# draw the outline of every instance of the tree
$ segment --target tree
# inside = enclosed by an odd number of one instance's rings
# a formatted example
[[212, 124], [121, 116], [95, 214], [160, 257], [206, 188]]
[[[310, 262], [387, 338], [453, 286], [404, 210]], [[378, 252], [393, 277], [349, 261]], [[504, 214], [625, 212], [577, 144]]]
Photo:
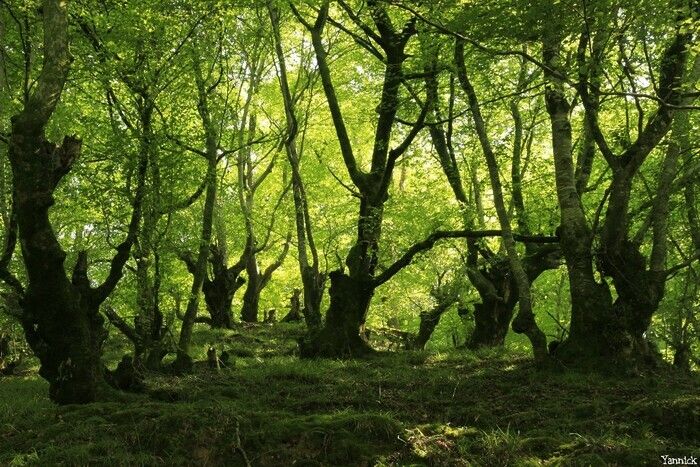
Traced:
[[405, 52], [408, 41], [416, 34], [415, 19], [409, 19], [399, 29], [394, 25], [384, 5], [371, 0], [368, 5], [374, 29], [354, 14], [344, 2], [340, 4], [346, 12], [371, 39], [377, 46], [365, 42], [367, 48], [384, 62], [383, 80], [369, 171], [363, 171], [358, 164], [335, 89], [327, 59], [327, 52], [323, 43], [323, 31], [329, 19], [329, 3], [325, 2], [321, 7], [314, 23], [310, 23], [294, 8], [294, 14], [310, 32], [324, 91], [346, 169], [360, 199], [356, 241], [348, 253], [345, 263], [349, 272], [340, 269], [330, 272], [330, 302], [324, 325], [320, 330], [312, 332], [302, 346], [302, 356], [357, 356], [369, 352], [370, 348], [360, 335], [360, 329], [364, 324], [374, 290], [389, 277], [379, 280], [375, 277], [384, 206], [396, 161], [404, 153], [423, 126], [425, 110], [421, 114], [398, 146], [390, 148], [392, 131], [397, 122], [399, 106], [399, 88], [405, 78], [403, 68], [408, 56]]
[[[292, 172], [292, 181], [298, 257], [301, 278], [303, 286], [303, 297], [304, 305], [302, 310], [307, 324], [310, 328], [318, 328], [321, 323], [321, 302], [325, 286], [326, 274], [320, 271], [319, 255], [314, 238], [312, 224], [308, 206], [308, 199], [301, 173], [300, 164], [301, 155], [303, 151], [303, 140], [298, 143], [299, 123], [296, 108], [296, 103], [298, 96], [293, 95], [290, 87], [280, 31], [280, 11], [273, 5], [268, 3], [268, 11], [272, 27], [277, 65], [277, 72], [284, 104], [287, 126], [285, 140], [285, 149]], [[311, 256], [311, 262], [309, 258], [309, 251]]]
[[54, 193], [59, 182], [71, 169], [80, 152], [82, 143], [77, 137], [67, 135], [59, 146], [45, 139], [46, 128], [59, 101], [70, 70], [71, 59], [68, 49], [68, 1], [45, 0], [42, 7], [44, 30], [43, 65], [33, 90], [26, 96], [22, 110], [13, 117], [9, 145], [9, 157], [13, 170], [14, 204], [20, 243], [28, 280], [27, 288], [14, 287], [21, 296], [22, 323], [28, 343], [41, 362], [40, 374], [49, 382], [49, 396], [60, 404], [92, 402], [97, 398], [104, 383], [100, 349], [106, 336], [99, 308], [115, 287], [122, 275], [122, 269], [134, 241], [140, 218], [140, 204], [144, 194], [145, 165], [141, 163], [139, 169], [139, 181], [127, 237], [117, 248], [106, 280], [97, 287], [92, 287], [87, 274], [87, 254], [81, 254], [69, 279], [64, 268], [65, 253], [58, 241], [49, 219], [49, 209], [54, 203]]
[[[598, 248], [593, 248], [594, 233], [589, 226], [576, 185], [572, 149], [571, 125], [569, 119], [571, 105], [564, 90], [566, 69], [561, 60], [563, 36], [554, 24], [545, 29], [543, 39], [543, 60], [547, 85], [545, 95], [548, 113], [551, 120], [556, 182], [561, 215], [561, 245], [569, 273], [572, 297], [572, 318], [569, 336], [557, 349], [556, 356], [564, 361], [585, 364], [602, 359], [612, 361], [638, 360], [653, 357], [644, 335], [663, 295], [667, 274], [665, 267], [667, 239], [665, 233], [668, 197], [668, 191], [663, 189], [656, 194], [653, 224], [652, 248], [649, 265], [638, 244], [630, 240], [629, 207], [633, 184], [644, 162], [670, 129], [677, 107], [688, 102], [682, 95], [682, 82], [687, 73], [688, 47], [693, 35], [681, 26], [682, 18], [672, 25], [673, 34], [661, 54], [659, 65], [658, 88], [654, 97], [659, 104], [645, 124], [641, 113], [637, 138], [616, 155], [600, 127], [599, 113], [595, 96], [602, 91], [588, 78], [590, 70], [603, 65], [596, 57], [588, 58], [590, 37], [595, 34], [606, 34], [605, 29], [587, 21], [582, 27], [577, 53], [579, 80], [577, 90], [585, 107], [587, 123], [599, 150], [613, 174], [607, 190], [609, 198], [603, 217]], [[662, 171], [662, 188], [674, 172], [675, 156], [667, 154], [666, 169]], [[694, 80], [700, 64], [696, 58], [689, 76]], [[613, 299], [606, 277], [611, 277], [617, 296]], [[596, 280], [593, 261], [604, 280]]]
[[[163, 280], [163, 246], [172, 215], [193, 205], [204, 192], [207, 178], [187, 198], [174, 200], [175, 196], [170, 189], [171, 181], [163, 173], [166, 166], [163, 161], [164, 145], [162, 132], [157, 123], [157, 117], [163, 115], [163, 97], [177, 75], [174, 70], [183, 49], [201, 20], [201, 16], [184, 23], [183, 29], [176, 28], [174, 37], [165, 39], [162, 35], [168, 26], [163, 22], [134, 36], [125, 33], [130, 26], [126, 18], [138, 16], [137, 11], [121, 8], [117, 10], [125, 19], [102, 30], [97, 26], [105, 24], [105, 18], [98, 15], [85, 13], [76, 19], [81, 32], [97, 56], [93, 64], [103, 72], [97, 77], [104, 90], [115, 140], [125, 132], [125, 139], [133, 141], [138, 159], [147, 163], [146, 186], [142, 212], [142, 222], [135, 241], [133, 256], [135, 267], [131, 268], [136, 277], [136, 301], [137, 311], [132, 327], [109, 309], [106, 316], [133, 341], [135, 349], [134, 361], [137, 367], [157, 370], [168, 350], [164, 340], [166, 335], [165, 314], [161, 307], [161, 291]], [[183, 16], [176, 8], [170, 12], [176, 16]], [[154, 10], [141, 10], [150, 14]]]
[[[471, 188], [464, 187], [454, 147], [453, 138], [458, 121], [455, 116], [455, 79], [459, 82], [468, 99], [483, 154], [488, 154], [489, 172], [493, 183], [496, 173], [493, 168], [500, 166], [493, 158], [492, 144], [486, 130], [476, 92], [467, 74], [464, 53], [464, 41], [458, 38], [454, 50], [455, 69], [450, 76], [449, 111], [445, 117], [441, 111], [439, 94], [438, 69], [439, 46], [428, 46], [426, 53], [431, 57], [426, 72], [426, 85], [429, 101], [432, 107], [433, 121], [429, 126], [432, 141], [443, 171], [461, 210], [465, 229], [474, 229], [476, 225], [484, 223], [484, 208], [479, 191], [484, 187], [477, 181], [476, 171], [472, 169], [470, 176]], [[493, 251], [486, 245], [471, 240], [467, 242], [468, 252], [464, 266], [468, 277], [480, 296], [480, 302], [474, 305], [475, 327], [466, 344], [471, 348], [503, 345], [513, 314], [514, 308], [520, 297], [518, 283], [509, 263], [508, 257]], [[517, 75], [516, 96], [510, 103], [510, 112], [512, 117], [513, 137], [511, 168], [512, 209], [508, 209], [507, 219], [514, 208], [519, 233], [526, 235], [531, 233], [524, 204], [521, 180], [525, 171], [520, 167], [526, 145], [529, 152], [533, 129], [529, 128], [528, 137], [524, 139], [523, 120], [517, 100], [534, 77], [534, 73], [528, 73], [526, 61], [521, 61]], [[558, 248], [554, 245], [540, 245], [526, 243], [526, 252], [522, 259], [523, 268], [529, 284], [545, 270], [558, 267]], [[497, 205], [502, 202], [495, 189], [494, 200]], [[479, 266], [479, 256], [484, 260]], [[474, 193], [470, 200], [468, 192]], [[449, 128], [444, 129], [444, 120]]]

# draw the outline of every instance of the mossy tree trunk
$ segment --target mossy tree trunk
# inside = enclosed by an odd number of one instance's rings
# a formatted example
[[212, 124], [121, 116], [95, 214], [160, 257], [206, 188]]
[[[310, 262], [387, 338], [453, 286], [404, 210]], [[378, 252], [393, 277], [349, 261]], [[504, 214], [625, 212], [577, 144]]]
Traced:
[[472, 283], [479, 293], [480, 301], [474, 305], [474, 328], [467, 340], [467, 347], [474, 349], [481, 347], [494, 347], [503, 345], [506, 336], [509, 329], [515, 306], [518, 299], [517, 285], [510, 271], [509, 264], [498, 255], [495, 262], [486, 267], [480, 269], [478, 277], [472, 271], [468, 271]]
[[153, 116], [155, 105], [148, 85], [136, 85], [132, 83], [131, 90], [137, 103], [138, 117], [139, 157], [148, 163], [148, 188], [144, 202], [142, 226], [136, 240], [133, 257], [136, 263], [136, 299], [137, 311], [134, 321], [134, 330], [137, 336], [135, 347], [134, 363], [136, 367], [144, 367], [157, 370], [164, 354], [160, 344], [165, 334], [163, 313], [160, 308], [160, 289], [161, 279], [159, 246], [157, 241], [156, 228], [162, 207], [160, 201], [161, 182], [159, 161], [154, 147]]
[[294, 15], [310, 31], [322, 84], [345, 166], [354, 186], [353, 193], [361, 200], [357, 222], [357, 237], [346, 258], [347, 271], [340, 269], [330, 273], [330, 303], [323, 326], [319, 330], [312, 329], [302, 345], [302, 356], [348, 357], [366, 354], [370, 348], [360, 334], [364, 325], [374, 291], [379, 284], [375, 277], [384, 208], [397, 159], [404, 153], [423, 126], [426, 113], [425, 108], [401, 144], [392, 149], [390, 145], [399, 105], [399, 89], [404, 78], [403, 66], [408, 56], [405, 52], [407, 43], [416, 33], [415, 18], [409, 20], [399, 29], [395, 27], [383, 3], [371, 0], [367, 4], [372, 24], [363, 23], [356, 15], [350, 15], [366, 31], [372, 31], [371, 40], [374, 44], [365, 48], [375, 56], [381, 57], [384, 67], [381, 97], [377, 110], [377, 117], [369, 171], [364, 171], [358, 164], [334, 86], [323, 40], [323, 31], [328, 20], [329, 2], [324, 2], [315, 21], [312, 25], [292, 6]]
[[278, 77], [284, 102], [287, 127], [287, 134], [285, 140], [286, 154], [292, 170], [292, 182], [298, 259], [303, 288], [303, 306], [302, 310], [307, 326], [311, 329], [317, 329], [321, 324], [321, 303], [325, 289], [326, 275], [320, 271], [319, 257], [314, 238], [313, 229], [309, 212], [305, 187], [300, 168], [300, 163], [303, 147], [303, 139], [298, 144], [299, 123], [296, 113], [296, 100], [297, 96], [293, 96], [288, 80], [286, 62], [281, 40], [279, 10], [271, 2], [267, 7], [272, 27], [277, 63]]
[[[157, 107], [156, 100], [169, 79], [164, 72], [179, 53], [179, 49], [166, 60], [154, 56], [149, 48], [138, 45], [134, 48], [135, 61], [147, 68], [154, 67], [154, 73], [135, 74], [120, 66], [113, 66], [121, 60], [102, 39], [106, 31], [102, 31], [93, 23], [77, 15], [75, 19], [82, 33], [94, 50], [100, 63], [105, 66], [102, 72], [113, 75], [129, 93], [129, 99], [122, 99], [112, 80], [104, 80], [112, 127], [126, 129], [137, 141], [139, 160], [147, 163], [146, 192], [144, 197], [142, 225], [135, 242], [133, 256], [136, 266], [136, 304], [137, 312], [132, 326], [120, 322], [115, 314], [107, 314], [108, 318], [121, 330], [131, 329], [131, 338], [135, 346], [134, 366], [156, 370], [160, 368], [162, 359], [168, 351], [163, 341], [167, 331], [161, 306], [161, 251], [163, 236], [158, 233], [158, 225], [163, 218], [193, 205], [204, 192], [206, 177], [194, 193], [185, 199], [171, 204], [163, 201], [163, 184], [159, 149], [154, 121], [154, 115]], [[133, 112], [124, 111], [129, 106], [128, 102], [133, 103]]]
[[[471, 348], [503, 346], [519, 296], [517, 285], [506, 260], [500, 256], [490, 255], [492, 259], [488, 267], [481, 268], [477, 277], [470, 277], [472, 285], [476, 287], [480, 297], [480, 302], [474, 305], [474, 317], [475, 327], [467, 341], [467, 347]], [[526, 243], [526, 253], [522, 259], [522, 263], [530, 283], [534, 282], [544, 271], [559, 267], [561, 252], [558, 245], [535, 245]], [[474, 270], [469, 270], [468, 274], [472, 275]]]
[[[626, 365], [655, 358], [643, 335], [662, 297], [668, 272], [664, 268], [666, 257], [666, 226], [668, 215], [669, 186], [675, 175], [676, 153], [668, 151], [659, 176], [659, 187], [652, 206], [652, 251], [648, 258], [643, 255], [639, 246], [630, 239], [629, 204], [634, 179], [647, 157], [669, 130], [677, 107], [687, 103], [687, 98], [681, 97], [681, 83], [685, 74], [690, 34], [679, 26], [661, 58], [657, 93], [660, 104], [646, 123], [640, 127], [637, 139], [620, 154], [614, 154], [599, 126], [596, 87], [591, 85], [588, 72], [601, 64], [587, 57], [588, 45], [592, 33], [605, 34], [587, 26], [581, 34], [577, 57], [580, 78], [577, 89], [586, 110], [587, 126], [613, 175], [600, 236], [600, 247], [594, 252], [592, 247], [593, 233], [588, 225], [577, 188], [572, 155], [572, 139], [569, 118], [570, 105], [565, 93], [560, 55], [562, 38], [554, 28], [545, 35], [543, 53], [546, 81], [545, 98], [551, 123], [557, 190], [561, 216], [561, 243], [568, 270], [572, 302], [571, 325], [568, 337], [556, 350], [556, 357], [570, 364], [595, 367], [601, 362]], [[697, 59], [689, 71], [695, 78], [700, 70], [700, 64]], [[617, 295], [614, 301], [605, 278], [611, 278]], [[593, 271], [594, 259], [603, 280], [597, 281]]]
[[324, 326], [314, 330], [301, 342], [300, 353], [302, 358], [317, 357], [352, 358], [361, 357], [373, 352], [367, 341], [361, 332], [374, 291], [374, 287], [371, 283], [359, 281], [340, 271], [336, 270], [329, 273], [330, 285], [329, 291], [330, 297], [330, 305], [327, 311]]
[[45, 0], [42, 7], [44, 27], [43, 67], [32, 92], [26, 97], [22, 111], [13, 117], [9, 145], [9, 157], [13, 172], [14, 199], [19, 238], [29, 285], [22, 292], [20, 302], [22, 310], [21, 322], [28, 342], [40, 362], [40, 375], [48, 381], [50, 398], [59, 404], [92, 402], [97, 399], [104, 384], [101, 350], [106, 333], [99, 307], [110, 294], [120, 279], [138, 228], [146, 165], [139, 165], [139, 181], [127, 237], [118, 247], [106, 279], [101, 285], [92, 288], [87, 273], [87, 254], [80, 252], [71, 279], [67, 276], [64, 267], [66, 253], [62, 250], [49, 219], [49, 209], [54, 203], [54, 192], [61, 179], [69, 172], [80, 153], [81, 141], [74, 137], [65, 137], [59, 146], [50, 142], [45, 138], [45, 129], [59, 101], [69, 72], [71, 60], [68, 49], [68, 2], [64, 0]]

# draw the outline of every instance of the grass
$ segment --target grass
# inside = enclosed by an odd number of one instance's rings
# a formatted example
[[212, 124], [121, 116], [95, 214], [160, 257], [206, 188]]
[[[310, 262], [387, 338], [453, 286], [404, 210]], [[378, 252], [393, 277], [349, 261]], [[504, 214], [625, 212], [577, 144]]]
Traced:
[[679, 457], [700, 454], [700, 382], [694, 377], [667, 372], [633, 378], [536, 371], [527, 359], [502, 352], [402, 352], [360, 361], [300, 361], [291, 354], [300, 329], [290, 325], [244, 327], [231, 331], [199, 331], [196, 336], [198, 357], [203, 359], [206, 347], [212, 344], [236, 354], [234, 367], [215, 372], [200, 366], [194, 374], [178, 378], [155, 374], [148, 377], [150, 393], [125, 403], [107, 402], [83, 406], [55, 407], [46, 399], [47, 386], [37, 375], [0, 379], [0, 465], [193, 465], [384, 465], [658, 465], [663, 454]]

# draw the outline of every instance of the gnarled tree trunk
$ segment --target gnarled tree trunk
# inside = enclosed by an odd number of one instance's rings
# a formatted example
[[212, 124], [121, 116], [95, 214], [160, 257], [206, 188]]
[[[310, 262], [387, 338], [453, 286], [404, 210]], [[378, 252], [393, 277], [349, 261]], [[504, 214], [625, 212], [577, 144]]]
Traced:
[[[594, 253], [592, 248], [593, 234], [588, 226], [577, 189], [572, 160], [571, 127], [568, 114], [570, 107], [564, 92], [559, 55], [562, 39], [557, 32], [549, 31], [545, 38], [543, 52], [547, 82], [545, 97], [552, 128], [556, 183], [561, 215], [561, 243], [568, 269], [572, 299], [571, 327], [568, 338], [556, 348], [556, 357], [570, 364], [595, 368], [605, 364], [626, 366], [636, 362], [654, 360], [654, 352], [647, 344], [644, 334], [663, 295], [667, 273], [664, 268], [666, 256], [666, 226], [668, 214], [669, 187], [675, 175], [676, 152], [668, 151], [659, 178], [659, 189], [652, 206], [652, 250], [647, 269], [647, 258], [641, 252], [640, 246], [630, 239], [629, 203], [634, 179], [647, 157], [670, 129], [676, 106], [687, 103], [680, 93], [681, 80], [684, 75], [690, 35], [680, 27], [664, 52], [660, 62], [659, 85], [657, 91], [660, 104], [644, 126], [640, 125], [638, 138], [619, 155], [614, 154], [598, 124], [598, 110], [595, 99], [598, 90], [590, 84], [588, 73], [592, 66], [586, 59], [591, 30], [587, 24], [581, 36], [577, 53], [580, 81], [577, 88], [586, 109], [587, 125], [608, 165], [612, 168], [613, 178], [608, 190], [610, 195], [600, 236], [600, 245], [595, 254], [595, 261], [602, 278], [599, 283], [593, 273]], [[606, 279], [611, 278], [618, 296], [613, 300]], [[700, 72], [700, 63], [696, 60], [691, 73], [695, 76]]]
[[330, 283], [330, 305], [327, 311], [324, 327], [312, 331], [310, 335], [303, 339], [300, 344], [300, 354], [302, 358], [321, 357], [337, 357], [344, 358], [361, 357], [373, 351], [361, 333], [369, 306], [374, 292], [374, 286], [370, 283], [359, 281], [340, 271], [336, 270], [329, 273]]
[[245, 265], [242, 257], [240, 261], [230, 267], [225, 264], [223, 254], [217, 246], [213, 245], [210, 248], [210, 256], [209, 261], [211, 265], [213, 273], [211, 278], [205, 277], [202, 288], [207, 308], [210, 315], [210, 323], [213, 328], [231, 328], [233, 324], [233, 319], [231, 307], [233, 298], [236, 291], [246, 282], [240, 275]]
[[87, 254], [80, 254], [70, 280], [63, 266], [66, 254], [61, 248], [49, 219], [49, 209], [54, 203], [54, 192], [58, 183], [69, 172], [81, 149], [81, 141], [74, 137], [65, 137], [60, 146], [46, 140], [45, 129], [59, 100], [70, 69], [70, 58], [68, 48], [68, 2], [64, 0], [44, 0], [43, 5], [44, 37], [43, 64], [41, 73], [21, 112], [13, 117], [9, 146], [9, 156], [13, 172], [14, 200], [18, 231], [28, 282], [20, 301], [22, 312], [21, 322], [28, 342], [41, 364], [40, 375], [48, 381], [50, 398], [59, 403], [84, 403], [94, 401], [104, 383], [101, 350], [106, 333], [99, 307], [116, 285], [122, 274], [122, 268], [128, 257], [140, 217], [140, 204], [143, 194], [144, 165], [139, 168], [139, 186], [127, 238], [118, 248], [106, 280], [98, 288], [92, 288], [87, 277]]

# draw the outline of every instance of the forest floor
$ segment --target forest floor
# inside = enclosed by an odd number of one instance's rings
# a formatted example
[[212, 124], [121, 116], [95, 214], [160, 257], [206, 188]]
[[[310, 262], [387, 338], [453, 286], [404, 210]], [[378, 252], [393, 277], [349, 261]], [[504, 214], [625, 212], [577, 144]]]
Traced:
[[[293, 354], [300, 328], [289, 325], [260, 325], [228, 331], [196, 333], [200, 360], [211, 343], [236, 355], [235, 366], [217, 371], [200, 365], [194, 374], [184, 377], [149, 375], [147, 393], [119, 401], [58, 408], [48, 401], [46, 383], [34, 373], [0, 379], [0, 465], [308, 465], [448, 465], [660, 465], [662, 457], [700, 456], [700, 382], [697, 376], [685, 376], [667, 371], [636, 377], [608, 377], [567, 372], [536, 371], [527, 359], [500, 352], [388, 352], [363, 361], [299, 361]], [[106, 355], [115, 362], [127, 349], [123, 342], [112, 343]]]

